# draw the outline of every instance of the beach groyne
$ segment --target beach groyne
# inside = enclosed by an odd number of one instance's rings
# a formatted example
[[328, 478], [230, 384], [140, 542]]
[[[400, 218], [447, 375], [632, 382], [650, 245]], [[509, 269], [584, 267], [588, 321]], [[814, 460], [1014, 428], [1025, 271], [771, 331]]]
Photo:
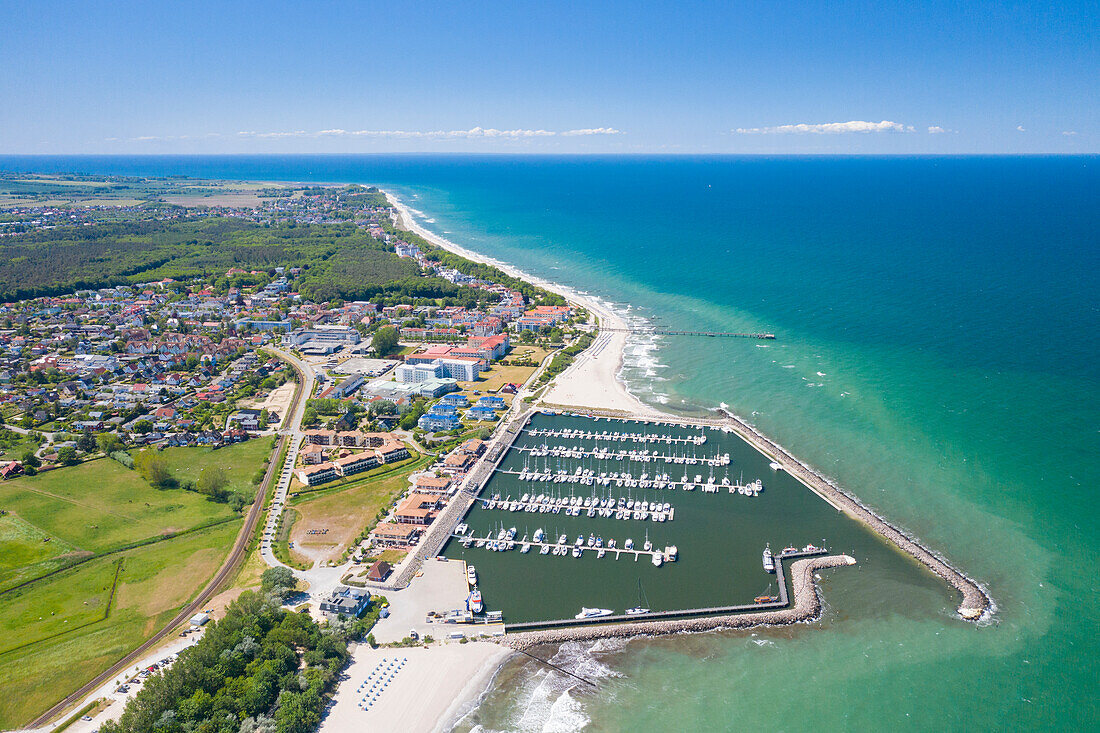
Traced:
[[526, 650], [540, 645], [611, 638], [625, 638], [720, 630], [742, 630], [760, 626], [778, 626], [813, 621], [820, 617], [822, 607], [820, 593], [813, 576], [818, 570], [855, 564], [857, 560], [847, 555], [831, 555], [798, 560], [791, 564], [791, 576], [793, 603], [786, 608], [737, 614], [676, 619], [549, 629], [534, 631], [507, 633], [498, 643], [516, 650]]

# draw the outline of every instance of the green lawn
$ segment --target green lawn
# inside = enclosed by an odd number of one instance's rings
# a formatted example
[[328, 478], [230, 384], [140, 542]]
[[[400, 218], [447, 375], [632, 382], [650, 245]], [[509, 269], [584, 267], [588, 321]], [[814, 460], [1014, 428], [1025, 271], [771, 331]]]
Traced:
[[[0, 697], [0, 728], [9, 729], [25, 723], [139, 645], [172, 617], [208, 580], [226, 556], [241, 525], [239, 520], [91, 561], [0, 597], [0, 687], [6, 694]], [[108, 618], [104, 618], [119, 560], [122, 564]]]
[[135, 472], [110, 459], [102, 459], [75, 466], [42, 473], [33, 477], [23, 477], [0, 484], [0, 507], [12, 511], [50, 536], [78, 549], [98, 553], [125, 546], [136, 541], [180, 531], [232, 516], [232, 512], [226, 505], [213, 503], [198, 494], [181, 490], [161, 491], [152, 488]]
[[182, 482], [187, 480], [197, 481], [202, 469], [211, 465], [218, 465], [225, 469], [229, 479], [229, 488], [248, 497], [253, 497], [257, 488], [251, 484], [252, 477], [272, 451], [272, 444], [270, 438], [257, 438], [216, 450], [208, 448], [188, 447], [167, 448], [163, 452], [172, 469], [174, 476]]

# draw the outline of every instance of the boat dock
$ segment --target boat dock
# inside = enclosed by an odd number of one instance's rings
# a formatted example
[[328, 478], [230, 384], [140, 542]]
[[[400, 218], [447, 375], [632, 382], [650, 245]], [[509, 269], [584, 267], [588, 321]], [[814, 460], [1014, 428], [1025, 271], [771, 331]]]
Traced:
[[653, 443], [699, 445], [706, 443], [707, 439], [704, 431], [696, 436], [678, 437], [666, 434], [644, 433], [633, 433], [604, 431], [600, 432], [571, 429], [528, 428], [521, 431], [533, 437], [552, 437], [570, 439], [625, 442]]
[[510, 496], [504, 500], [496, 496], [490, 498], [477, 497], [474, 501], [487, 510], [520, 511], [529, 513], [550, 514], [580, 517], [582, 514], [590, 518], [597, 516], [610, 519], [660, 522], [673, 521], [675, 517], [675, 507], [654, 504], [641, 510], [642, 502], [632, 509], [613, 504], [601, 505], [598, 501], [587, 505], [580, 502], [570, 503], [566, 497], [558, 497], [562, 501], [548, 496], [541, 502], [538, 497], [532, 497], [529, 501], [513, 500]]
[[785, 608], [790, 604], [783, 561], [787, 560], [792, 561], [803, 558], [821, 556], [827, 554], [827, 550], [820, 548], [808, 551], [786, 552], [776, 555], [776, 573], [779, 583], [778, 601], [763, 603], [755, 603], [716, 607], [651, 612], [640, 615], [630, 615], [622, 614], [580, 619], [566, 619], [506, 624], [506, 633], [536, 630], [588, 626], [599, 624], [682, 619], [700, 616], [720, 616], [755, 611], [772, 611]]
[[528, 545], [527, 553], [560, 557], [574, 556], [575, 550], [581, 554], [591, 553], [600, 558], [613, 555], [616, 561], [624, 555], [636, 562], [643, 556], [656, 565], [656, 558], [660, 558], [660, 564], [674, 562], [677, 555], [674, 547], [645, 549], [618, 547], [611, 548], [606, 546], [598, 547], [594, 545], [550, 542], [539, 542], [489, 537], [475, 537], [471, 535], [456, 534], [452, 534], [452, 538], [461, 543], [466, 547], [472, 546], [493, 551], [510, 551]]

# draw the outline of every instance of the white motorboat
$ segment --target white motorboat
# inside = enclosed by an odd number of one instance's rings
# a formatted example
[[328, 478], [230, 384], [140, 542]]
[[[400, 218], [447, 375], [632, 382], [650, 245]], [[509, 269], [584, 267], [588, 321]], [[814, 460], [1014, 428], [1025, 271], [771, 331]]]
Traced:
[[592, 608], [582, 607], [581, 611], [574, 617], [577, 619], [581, 619], [603, 617], [612, 615], [613, 611], [608, 609]]

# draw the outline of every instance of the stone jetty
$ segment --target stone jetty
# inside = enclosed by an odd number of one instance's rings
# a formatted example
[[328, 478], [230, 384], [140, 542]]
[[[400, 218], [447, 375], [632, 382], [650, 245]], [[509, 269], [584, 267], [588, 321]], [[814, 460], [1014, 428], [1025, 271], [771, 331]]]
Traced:
[[604, 638], [623, 638], [730, 629], [746, 629], [759, 626], [777, 626], [811, 621], [820, 617], [821, 601], [814, 575], [818, 570], [855, 564], [857, 560], [847, 555], [831, 555], [798, 560], [791, 564], [791, 574], [793, 601], [787, 608], [722, 616], [709, 616], [681, 619], [584, 626], [513, 633], [507, 633], [498, 643], [517, 650], [524, 650], [544, 644], [556, 644], [576, 640], [594, 640]]
[[[892, 524], [854, 496], [808, 466], [741, 418], [721, 408], [714, 409], [720, 418], [681, 418], [666, 414], [658, 418], [632, 415], [621, 411], [585, 408], [583, 414], [649, 423], [675, 424], [696, 427], [703, 425], [729, 428], [837, 509], [862, 522], [916, 560], [957, 590], [963, 597], [956, 611], [962, 619], [975, 622], [985, 619], [995, 611], [995, 605], [985, 589], [977, 582], [952, 565], [948, 560], [924, 545], [915, 537]], [[563, 413], [578, 413], [577, 408], [557, 405], [543, 405]]]
[[948, 561], [920, 543], [918, 539], [897, 528], [864, 504], [859, 499], [816, 472], [738, 417], [723, 410], [717, 410], [734, 431], [763, 453], [777, 461], [781, 467], [839, 510], [866, 524], [962, 593], [962, 601], [956, 610], [962, 619], [978, 621], [994, 610], [993, 601], [979, 584], [951, 565]]

